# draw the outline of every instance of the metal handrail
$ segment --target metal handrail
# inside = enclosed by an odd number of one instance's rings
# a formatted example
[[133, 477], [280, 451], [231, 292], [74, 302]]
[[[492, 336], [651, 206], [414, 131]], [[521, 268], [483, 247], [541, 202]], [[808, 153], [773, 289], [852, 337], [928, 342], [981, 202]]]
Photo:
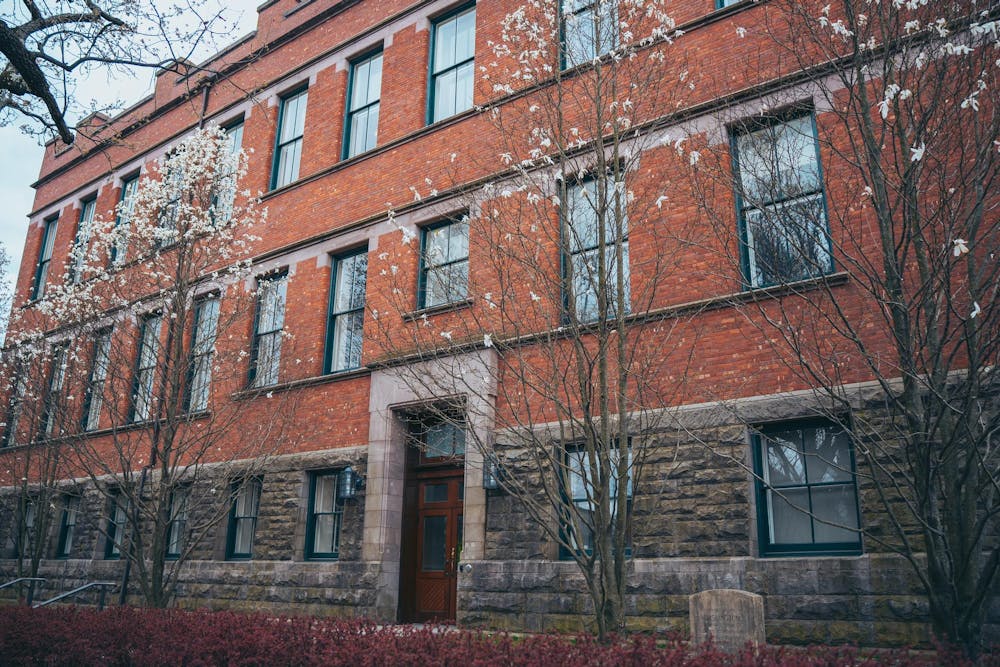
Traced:
[[65, 599], [78, 594], [88, 589], [96, 587], [100, 589], [98, 609], [103, 610], [105, 602], [106, 593], [109, 588], [113, 589], [117, 586], [117, 582], [91, 582], [49, 599], [33, 605], [33, 608], [39, 608]]
[[47, 579], [39, 577], [21, 577], [2, 584], [0, 584], [0, 590], [7, 588], [22, 582], [31, 582], [26, 599], [26, 604], [31, 605], [33, 600], [34, 592], [36, 583], [44, 583]]

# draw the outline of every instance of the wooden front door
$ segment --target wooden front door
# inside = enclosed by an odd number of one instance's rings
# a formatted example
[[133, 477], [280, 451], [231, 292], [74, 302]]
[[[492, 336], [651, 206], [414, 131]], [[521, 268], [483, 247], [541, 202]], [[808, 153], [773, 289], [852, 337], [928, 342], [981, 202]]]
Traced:
[[457, 566], [461, 555], [464, 487], [462, 467], [450, 467], [414, 471], [407, 485], [406, 499], [409, 511], [404, 512], [404, 540], [401, 591], [401, 620], [405, 622], [454, 621], [456, 612]]

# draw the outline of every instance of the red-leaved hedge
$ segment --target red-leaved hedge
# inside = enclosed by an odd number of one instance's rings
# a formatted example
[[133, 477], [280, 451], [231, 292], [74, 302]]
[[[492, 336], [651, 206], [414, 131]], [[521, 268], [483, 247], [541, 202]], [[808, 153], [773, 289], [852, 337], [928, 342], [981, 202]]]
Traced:
[[[928, 667], [932, 665], [969, 665], [957, 653], [944, 651], [934, 654], [899, 651], [862, 652], [850, 647], [812, 647], [805, 649], [770, 647], [729, 655], [708, 647], [691, 648], [677, 637], [636, 635], [602, 645], [590, 636], [541, 635], [523, 636], [462, 631], [439, 627], [383, 626], [373, 622], [241, 614], [226, 612], [159, 610], [119, 607], [102, 611], [71, 607], [34, 609], [18, 606], [0, 607], [0, 662], [4, 665], [167, 665], [171, 666], [234, 665], [345, 665], [353, 667], [396, 665], [506, 666], [519, 665], [546, 667], [601, 665], [712, 667], [822, 667], [859, 666]], [[985, 664], [1000, 667], [1000, 659], [988, 658]]]

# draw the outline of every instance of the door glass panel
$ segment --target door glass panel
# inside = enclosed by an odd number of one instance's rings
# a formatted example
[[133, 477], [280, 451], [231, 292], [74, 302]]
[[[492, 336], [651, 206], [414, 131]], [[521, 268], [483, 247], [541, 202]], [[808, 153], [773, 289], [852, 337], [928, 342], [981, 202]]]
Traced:
[[441, 516], [424, 517], [423, 543], [422, 566], [422, 571], [443, 571], [445, 563], [447, 517]]
[[426, 484], [424, 487], [424, 503], [447, 502], [448, 500], [448, 483], [443, 483], [441, 484]]

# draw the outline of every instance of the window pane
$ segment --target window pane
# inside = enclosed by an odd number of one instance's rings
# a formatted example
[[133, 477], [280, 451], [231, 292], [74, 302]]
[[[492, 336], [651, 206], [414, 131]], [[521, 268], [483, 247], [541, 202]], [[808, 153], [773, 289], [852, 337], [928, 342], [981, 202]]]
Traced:
[[800, 436], [798, 431], [769, 434], [766, 439], [766, 480], [769, 485], [778, 486], [804, 484], [806, 480], [805, 460], [800, 449]]
[[335, 328], [335, 333], [332, 370], [336, 371], [359, 367], [361, 358], [363, 333], [363, 311], [354, 311], [337, 317], [334, 324]]
[[827, 427], [804, 429], [803, 433], [805, 453], [807, 461], [809, 483], [837, 482], [841, 481], [850, 482], [853, 478], [853, 465], [851, 459], [848, 434], [832, 425]]
[[447, 517], [441, 516], [429, 516], [424, 518], [422, 565], [422, 571], [443, 571], [445, 562]]
[[442, 484], [426, 484], [424, 487], [424, 503], [448, 502], [448, 486], [447, 482]]
[[854, 484], [847, 485], [837, 485], [812, 489], [812, 503], [815, 516], [814, 525], [816, 543], [831, 542], [856, 542], [859, 538], [858, 533], [848, 529], [857, 527], [857, 504]]
[[782, 489], [780, 492], [784, 499], [776, 492], [771, 490], [767, 492], [770, 512], [771, 542], [775, 544], [799, 544], [812, 543], [811, 520], [808, 514], [809, 506], [808, 489]]
[[472, 108], [473, 99], [474, 62], [469, 62], [457, 68], [455, 76], [455, 96], [454, 109], [453, 113], [457, 113]]
[[822, 193], [805, 198], [773, 205], [763, 209], [746, 210], [746, 228], [749, 259], [754, 287], [784, 283], [832, 272], [832, 259], [829, 252]]
[[314, 553], [331, 553], [336, 550], [334, 546], [335, 528], [335, 523], [336, 515], [332, 514], [323, 514], [314, 517], [315, 523], [313, 549]]
[[465, 451], [465, 429], [453, 423], [440, 423], [435, 425], [428, 427], [425, 433], [424, 443], [426, 447], [425, 458], [433, 458], [464, 455]]
[[435, 45], [434, 72], [439, 72], [445, 68], [453, 66], [456, 62], [455, 51], [455, 42], [457, 22], [456, 18], [452, 18], [438, 24], [435, 33]]
[[338, 476], [337, 474], [317, 476], [316, 480], [314, 504], [314, 511], [317, 513], [328, 513], [333, 511], [336, 495], [336, 489]]
[[474, 57], [475, 49], [475, 13], [474, 9], [469, 9], [455, 18], [457, 25], [455, 35], [455, 62], [460, 62]]
[[435, 80], [434, 97], [434, 109], [433, 120], [439, 120], [450, 117], [456, 113], [457, 77], [457, 70], [452, 70], [437, 76]]
[[367, 260], [367, 253], [362, 253], [337, 261], [337, 279], [335, 289], [335, 298], [334, 309], [338, 312], [363, 308], [365, 299]]

